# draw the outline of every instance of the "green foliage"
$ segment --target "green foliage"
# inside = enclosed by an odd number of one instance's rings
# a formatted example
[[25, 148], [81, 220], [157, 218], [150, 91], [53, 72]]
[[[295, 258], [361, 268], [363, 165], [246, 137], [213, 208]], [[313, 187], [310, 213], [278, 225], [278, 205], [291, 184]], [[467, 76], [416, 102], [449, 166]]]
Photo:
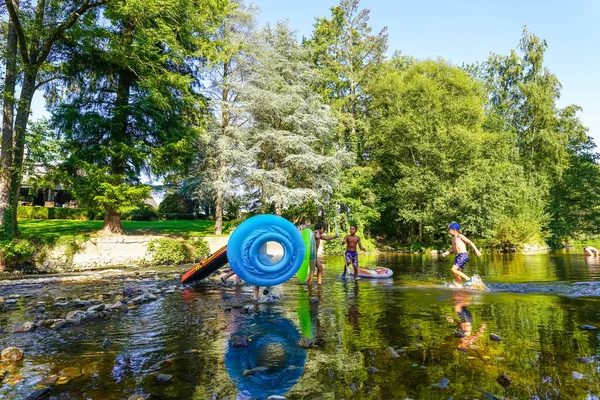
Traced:
[[172, 193], [167, 195], [166, 195], [159, 205], [158, 210], [159, 213], [193, 213], [194, 207], [192, 200], [188, 197], [182, 195], [178, 193]]
[[188, 263], [197, 262], [206, 257], [210, 252], [208, 244], [202, 239], [188, 241], [184, 240], [167, 238], [162, 238], [157, 240], [151, 241], [148, 245], [148, 250], [152, 255], [153, 263], [157, 265], [167, 265]]
[[155, 208], [148, 204], [140, 204], [137, 208], [126, 213], [122, 217], [123, 220], [132, 221], [154, 221], [158, 219], [158, 214]]
[[[346, 250], [345, 245], [342, 244], [342, 240], [345, 235], [341, 230], [340, 234], [341, 238], [328, 241], [322, 241], [323, 250], [326, 255], [343, 255]], [[369, 237], [360, 230], [356, 234], [361, 238], [361, 242], [367, 253], [368, 252], [375, 252], [377, 249], [375, 240]]]
[[158, 217], [162, 220], [192, 220], [196, 219], [194, 214], [186, 213], [158, 213]]
[[34, 261], [34, 256], [36, 252], [35, 248], [30, 241], [20, 239], [16, 239], [9, 241], [4, 241], [0, 242], [0, 251], [3, 255], [5, 264], [9, 268], [13, 268], [27, 264], [32, 264]]
[[93, 219], [93, 214], [86, 209], [62, 208], [34, 207], [35, 206], [19, 206], [17, 210], [17, 218], [22, 219], [57, 219], [80, 220], [86, 220]]

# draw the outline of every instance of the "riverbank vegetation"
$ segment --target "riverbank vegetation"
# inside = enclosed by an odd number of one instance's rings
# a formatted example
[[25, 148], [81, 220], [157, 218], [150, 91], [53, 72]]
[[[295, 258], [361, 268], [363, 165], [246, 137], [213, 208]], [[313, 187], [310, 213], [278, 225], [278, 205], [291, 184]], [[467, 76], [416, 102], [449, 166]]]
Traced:
[[[558, 106], [562, 83], [543, 59], [549, 44], [524, 27], [519, 41], [515, 31], [515, 47], [473, 65], [459, 65], [437, 58], [417, 59], [389, 47], [387, 30], [373, 31], [369, 24], [369, 13], [355, 0], [343, 0], [326, 16], [316, 16], [313, 33], [302, 40], [287, 23], [256, 24], [257, 9], [238, 0], [187, 1], [39, 1], [3, 4], [9, 16], [1, 33], [5, 43], [2, 150], [0, 177], [0, 222], [5, 246], [34, 226], [47, 229], [37, 222], [17, 222], [17, 203], [23, 175], [34, 162], [46, 165], [46, 176], [27, 183], [36, 188], [53, 189], [57, 184], [69, 189], [82, 207], [103, 218], [103, 222], [85, 221], [86, 227], [119, 234], [135, 228], [136, 211], [153, 188], [147, 181], [160, 182], [160, 189], [168, 194], [163, 206], [177, 205], [178, 214], [214, 220], [214, 234], [221, 234], [249, 215], [271, 212], [302, 223], [325, 222], [331, 232], [338, 223], [344, 231], [354, 222], [370, 247], [377, 241], [414, 250], [440, 246], [446, 239], [445, 226], [451, 221], [461, 222], [465, 234], [495, 249], [514, 250], [526, 243], [557, 245], [599, 234], [600, 174], [595, 146], [578, 117], [578, 105]], [[28, 122], [32, 95], [38, 90], [44, 93], [51, 118]], [[168, 233], [189, 232], [196, 220], [168, 227]], [[21, 93], [15, 98], [16, 81], [21, 82]]]

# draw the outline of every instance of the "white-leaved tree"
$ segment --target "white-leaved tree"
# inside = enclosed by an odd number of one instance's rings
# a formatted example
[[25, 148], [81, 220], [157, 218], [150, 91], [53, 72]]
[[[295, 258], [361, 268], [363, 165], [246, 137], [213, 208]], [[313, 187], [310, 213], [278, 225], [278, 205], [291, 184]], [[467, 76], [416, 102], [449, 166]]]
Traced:
[[329, 198], [337, 184], [341, 164], [339, 155], [335, 153], [333, 144], [337, 122], [329, 108], [314, 90], [314, 84], [318, 78], [318, 72], [309, 61], [307, 50], [298, 44], [296, 36], [286, 24], [280, 23], [273, 27], [266, 26], [258, 35], [257, 44], [253, 47], [254, 55], [253, 71], [245, 89], [248, 99], [247, 108], [253, 119], [249, 135], [249, 145], [256, 166], [249, 171], [248, 183], [258, 190], [265, 208], [271, 208], [280, 216], [283, 209], [301, 205], [311, 201], [321, 204]]
[[243, 176], [251, 162], [246, 144], [246, 136], [251, 118], [247, 111], [244, 99], [244, 86], [251, 72], [252, 59], [248, 49], [254, 46], [255, 20], [256, 8], [245, 6], [241, 0], [233, 2], [237, 5], [224, 20], [215, 37], [220, 47], [220, 55], [217, 60], [209, 64], [206, 70], [206, 79], [207, 85], [205, 93], [208, 99], [212, 117], [208, 124], [208, 133], [201, 136], [199, 149], [196, 160], [196, 173], [189, 183], [195, 186], [195, 195], [202, 199], [212, 199], [215, 205], [215, 234], [222, 234], [224, 209], [228, 201], [233, 201], [236, 196], [240, 196], [244, 181]]

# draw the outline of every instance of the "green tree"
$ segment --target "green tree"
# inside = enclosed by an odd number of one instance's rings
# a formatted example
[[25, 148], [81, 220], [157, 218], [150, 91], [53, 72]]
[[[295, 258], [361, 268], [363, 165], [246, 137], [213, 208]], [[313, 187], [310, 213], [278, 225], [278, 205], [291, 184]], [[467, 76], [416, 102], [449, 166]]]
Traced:
[[64, 166], [71, 172], [76, 197], [83, 202], [103, 210], [105, 214], [103, 231], [110, 233], [122, 233], [121, 214], [136, 207], [139, 202], [149, 195], [150, 188], [141, 184], [141, 173], [161, 176], [175, 169], [190, 167], [194, 139], [203, 128], [203, 115], [204, 103], [192, 88], [200, 83], [195, 79], [198, 61], [213, 58], [217, 50], [212, 35], [229, 7], [227, 0], [207, 1], [178, 0], [167, 2], [155, 0], [115, 0], [105, 8], [101, 26], [91, 21], [81, 27], [79, 34], [62, 42], [65, 59], [63, 69], [66, 73], [54, 91], [49, 91], [47, 98], [53, 101], [53, 123], [67, 141], [68, 158]]
[[257, 166], [249, 172], [248, 184], [258, 189], [264, 205], [273, 207], [276, 214], [280, 216], [284, 208], [311, 202], [321, 204], [329, 198], [337, 185], [340, 162], [332, 145], [336, 120], [320, 96], [313, 91], [318, 74], [308, 61], [306, 49], [298, 45], [296, 38], [287, 25], [277, 24], [274, 28], [266, 27], [260, 34], [260, 39], [255, 47], [253, 57], [255, 61], [250, 80], [246, 86], [248, 101], [247, 107], [254, 121], [249, 134], [250, 148]]
[[340, 4], [331, 8], [331, 18], [317, 18], [313, 34], [307, 45], [311, 50], [313, 62], [321, 72], [321, 78], [315, 83], [319, 92], [331, 107], [338, 121], [338, 143], [343, 148], [353, 152], [359, 161], [366, 157], [364, 145], [368, 124], [365, 118], [371, 99], [364, 89], [377, 75], [378, 66], [384, 61], [388, 40], [387, 27], [376, 34], [372, 34], [372, 29], [369, 25], [369, 9], [359, 10], [359, 0], [341, 0]]

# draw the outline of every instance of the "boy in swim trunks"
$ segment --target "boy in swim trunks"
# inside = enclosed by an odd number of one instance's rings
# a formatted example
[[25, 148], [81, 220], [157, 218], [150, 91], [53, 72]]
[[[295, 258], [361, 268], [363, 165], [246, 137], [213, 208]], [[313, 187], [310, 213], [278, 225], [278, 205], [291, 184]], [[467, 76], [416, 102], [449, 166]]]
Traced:
[[[314, 234], [316, 245], [316, 251], [317, 255], [320, 245], [322, 239], [326, 241], [336, 239], [340, 236], [339, 235], [329, 236], [324, 236], [324, 228], [322, 223], [315, 223], [315, 229]], [[316, 261], [317, 277], [317, 284], [321, 285], [322, 281], [322, 277], [323, 267], [321, 262], [317, 257]], [[314, 275], [310, 275], [308, 282], [308, 285], [312, 285]]]
[[350, 230], [350, 235], [345, 236], [343, 240], [342, 244], [346, 244], [346, 249], [345, 256], [346, 262], [344, 268], [344, 272], [342, 275], [342, 279], [346, 279], [347, 267], [352, 264], [354, 271], [354, 281], [358, 280], [358, 254], [356, 250], [357, 246], [363, 251], [365, 251], [360, 240], [360, 237], [356, 235], [357, 229], [356, 225], [351, 225]]
[[471, 278], [462, 272], [468, 260], [468, 255], [466, 245], [467, 244], [473, 248], [478, 257], [482, 255], [473, 242], [460, 233], [460, 225], [455, 222], [448, 225], [448, 232], [452, 237], [452, 249], [443, 253], [442, 256], [445, 257], [451, 253], [457, 254], [451, 270], [454, 275], [456, 284], [462, 286], [462, 279], [466, 279], [464, 286], [469, 287], [471, 284]]
[[598, 257], [599, 255], [599, 253], [597, 249], [593, 247], [589, 246], [586, 246], [584, 249], [584, 255], [587, 256], [594, 256]]

